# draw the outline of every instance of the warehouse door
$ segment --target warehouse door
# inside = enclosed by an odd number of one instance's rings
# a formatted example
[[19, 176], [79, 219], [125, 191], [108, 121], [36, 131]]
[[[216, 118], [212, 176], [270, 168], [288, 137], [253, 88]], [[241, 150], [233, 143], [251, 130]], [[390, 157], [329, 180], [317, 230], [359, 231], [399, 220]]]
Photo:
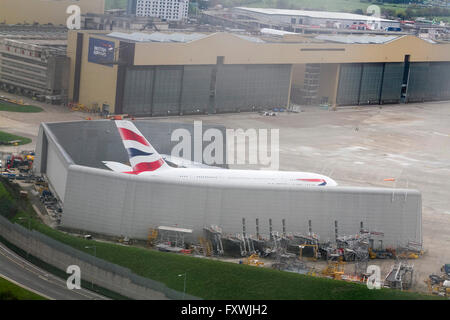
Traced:
[[153, 83], [154, 79], [154, 70], [151, 68], [127, 68], [125, 79], [124, 92], [123, 113], [134, 115], [150, 115], [152, 106]]
[[401, 98], [402, 91], [402, 87], [404, 76], [404, 63], [385, 63], [383, 77], [381, 94], [380, 101], [381, 104], [390, 103], [399, 103]]
[[429, 77], [429, 72], [430, 64], [427, 62], [416, 62], [410, 64], [409, 77], [408, 77], [406, 97], [406, 102], [420, 102], [425, 101], [430, 99], [431, 84]]
[[380, 100], [380, 96], [382, 85], [384, 67], [384, 63], [370, 63], [368, 64], [364, 64], [362, 68], [361, 85], [359, 96], [359, 100], [358, 104], [379, 104]]
[[194, 65], [192, 66], [184, 66], [181, 101], [180, 112], [181, 114], [185, 114], [208, 113], [209, 99], [212, 73], [213, 67], [209, 66]]
[[357, 63], [353, 64], [342, 64], [340, 69], [338, 89], [337, 100], [337, 105], [357, 105], [359, 102], [359, 97], [361, 86], [362, 68], [362, 64]]

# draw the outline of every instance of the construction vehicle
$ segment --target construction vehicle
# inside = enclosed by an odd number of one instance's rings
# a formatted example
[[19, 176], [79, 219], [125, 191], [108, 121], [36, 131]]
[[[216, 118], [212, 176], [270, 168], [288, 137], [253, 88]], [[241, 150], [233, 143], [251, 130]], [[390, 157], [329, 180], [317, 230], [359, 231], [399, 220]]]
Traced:
[[258, 254], [252, 254], [252, 255], [242, 260], [242, 264], [253, 266], [258, 266], [256, 267], [264, 266], [264, 263], [258, 260], [259, 258]]
[[418, 259], [419, 257], [420, 256], [416, 253], [410, 252], [403, 252], [396, 255], [396, 257], [403, 259]]
[[371, 248], [368, 249], [370, 259], [389, 259], [394, 257], [395, 255], [392, 250], [375, 250]]
[[336, 280], [342, 280], [342, 277], [345, 273], [345, 262], [340, 259], [337, 261], [329, 262], [327, 266], [321, 271], [322, 275], [326, 277], [330, 277]]

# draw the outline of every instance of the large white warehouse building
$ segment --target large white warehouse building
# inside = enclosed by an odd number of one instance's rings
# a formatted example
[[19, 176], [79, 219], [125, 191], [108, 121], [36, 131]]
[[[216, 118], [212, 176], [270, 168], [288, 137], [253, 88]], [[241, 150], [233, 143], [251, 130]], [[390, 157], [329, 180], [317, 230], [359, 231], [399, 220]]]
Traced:
[[260, 8], [237, 7], [233, 9], [234, 13], [252, 18], [262, 22], [266, 21], [268, 23], [274, 25], [298, 25], [315, 26], [336, 28], [348, 28], [354, 25], [365, 24], [373, 26], [374, 29], [383, 29], [387, 27], [400, 27], [400, 22], [383, 18], [350, 13], [321, 11], [294, 10], [282, 9]]

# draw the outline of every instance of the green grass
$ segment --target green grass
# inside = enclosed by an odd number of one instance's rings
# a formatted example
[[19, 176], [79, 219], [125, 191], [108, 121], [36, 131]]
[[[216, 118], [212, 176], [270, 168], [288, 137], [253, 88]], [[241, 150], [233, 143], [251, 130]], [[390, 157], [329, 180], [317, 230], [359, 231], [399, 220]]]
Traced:
[[447, 23], [450, 23], [450, 17], [448, 17], [442, 16], [444, 17], [439, 16], [434, 18], [436, 19], [434, 20], [439, 21], [443, 21]]
[[0, 143], [8, 143], [12, 141], [19, 141], [18, 144], [19, 145], [24, 145], [32, 142], [32, 140], [28, 138], [23, 137], [11, 134], [1, 131], [0, 132]]
[[38, 113], [43, 111], [43, 109], [39, 107], [35, 106], [27, 105], [17, 105], [2, 103], [0, 101], [0, 111], [14, 112], [25, 113]]
[[[177, 275], [187, 273], [187, 293], [196, 296], [206, 299], [286, 299], [374, 299], [378, 300], [403, 299], [436, 299], [435, 296], [426, 295], [410, 292], [404, 292], [388, 289], [370, 290], [364, 285], [279, 271], [266, 268], [261, 268], [218, 261], [174, 254], [89, 240], [72, 236], [50, 228], [33, 217], [30, 227], [52, 238], [89, 254], [93, 254], [93, 250], [84, 247], [95, 245], [97, 257], [125, 267], [140, 275], [163, 283], [174, 290], [183, 291], [184, 279]], [[0, 187], [0, 198], [6, 199], [8, 193], [13, 192], [13, 201], [16, 205], [16, 212], [12, 220], [28, 227], [28, 220], [19, 218], [34, 216], [30, 204], [19, 200], [16, 190], [12, 190], [9, 185], [7, 189]]]
[[6, 280], [0, 277], [0, 300], [47, 300], [47, 299], [39, 295], [29, 291]]

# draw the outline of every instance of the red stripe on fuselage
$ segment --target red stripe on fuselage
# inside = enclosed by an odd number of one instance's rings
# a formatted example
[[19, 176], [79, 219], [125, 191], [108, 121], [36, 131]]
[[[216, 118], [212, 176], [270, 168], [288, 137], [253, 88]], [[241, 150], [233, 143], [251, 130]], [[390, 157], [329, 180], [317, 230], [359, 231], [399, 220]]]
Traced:
[[325, 182], [325, 180], [323, 179], [296, 179], [300, 181], [316, 182]]
[[145, 139], [145, 138], [137, 134], [130, 130], [123, 128], [118, 128], [119, 130], [119, 132], [123, 140], [129, 140], [136, 141], [146, 146], [149, 146], [148, 142]]

